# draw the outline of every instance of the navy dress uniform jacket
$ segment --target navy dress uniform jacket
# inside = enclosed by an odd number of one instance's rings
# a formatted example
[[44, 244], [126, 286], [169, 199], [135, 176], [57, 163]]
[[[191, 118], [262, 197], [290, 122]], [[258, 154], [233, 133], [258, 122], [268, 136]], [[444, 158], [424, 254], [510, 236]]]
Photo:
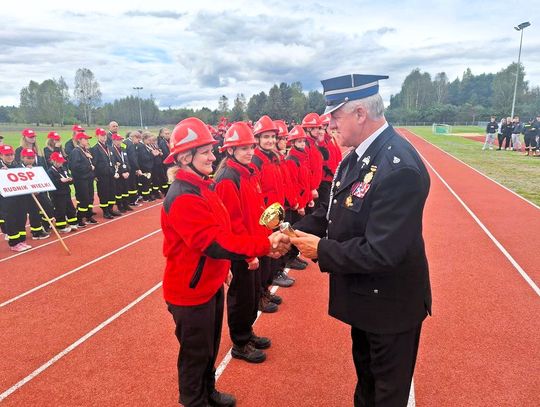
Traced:
[[[331, 200], [295, 224], [295, 228], [322, 237], [318, 246], [318, 260], [321, 271], [330, 273], [329, 315], [364, 331], [381, 334], [392, 334], [407, 331], [417, 326], [431, 311], [431, 293], [427, 261], [422, 233], [422, 215], [430, 184], [429, 175], [416, 150], [389, 125], [373, 142], [362, 157], [347, 171], [351, 157], [356, 160], [356, 154], [350, 155], [343, 160], [333, 181]], [[377, 166], [369, 189], [362, 199], [352, 194], [352, 188], [362, 181], [373, 165]]]

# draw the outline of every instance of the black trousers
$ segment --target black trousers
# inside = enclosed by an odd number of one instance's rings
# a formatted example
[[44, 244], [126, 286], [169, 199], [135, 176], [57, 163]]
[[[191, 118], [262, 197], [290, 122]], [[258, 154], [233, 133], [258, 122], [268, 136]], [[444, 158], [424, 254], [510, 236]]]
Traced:
[[143, 174], [143, 175], [139, 176], [137, 181], [138, 183], [139, 194], [143, 197], [144, 200], [148, 200], [150, 198], [150, 194], [152, 189], [151, 181], [147, 176]]
[[272, 283], [274, 275], [273, 274], [273, 263], [271, 258], [267, 256], [259, 258], [259, 266], [261, 282], [261, 293], [269, 289], [269, 287]]
[[131, 171], [128, 180], [128, 185], [129, 203], [134, 204], [138, 196], [138, 189], [137, 180], [138, 176], [135, 173], [135, 171]]
[[25, 196], [15, 196], [11, 197], [0, 197], [1, 203], [1, 213], [0, 215], [4, 221], [4, 225], [3, 229], [8, 237], [8, 245], [11, 247], [17, 245], [17, 244], [26, 240], [26, 231], [25, 227], [27, 214], [24, 208], [24, 200]]
[[247, 344], [253, 334], [252, 327], [256, 319], [258, 310], [258, 306], [261, 295], [260, 269], [249, 271], [247, 261], [232, 261], [231, 266], [233, 277], [227, 293], [227, 311], [229, 331], [232, 342], [238, 346], [243, 346]]
[[124, 206], [129, 203], [129, 187], [128, 189], [129, 176], [127, 180], [120, 174], [119, 178], [114, 179], [115, 193], [115, 197], [116, 203], [119, 208]]
[[97, 190], [100, 204], [100, 208], [101, 208], [105, 211], [110, 207], [112, 208], [113, 205], [116, 204], [115, 195], [114, 179], [113, 175], [109, 175], [105, 176], [97, 176]]
[[39, 207], [38, 206], [31, 195], [25, 195], [21, 197], [24, 206], [25, 216], [26, 221], [26, 214], [28, 214], [28, 217], [32, 234], [34, 235], [42, 231], [43, 231], [42, 218]]
[[58, 194], [50, 193], [53, 202], [54, 208], [54, 212], [56, 221], [55, 223], [56, 227], [60, 228], [64, 228], [68, 225], [77, 225], [77, 219], [76, 210], [74, 206], [70, 194]]
[[94, 194], [93, 178], [89, 178], [87, 179], [74, 179], [73, 181], [75, 189], [76, 197], [78, 202], [77, 211], [77, 215], [80, 220], [84, 218], [88, 218], [92, 217], [93, 200]]
[[185, 407], [207, 407], [209, 394], [215, 389], [215, 364], [220, 344], [224, 307], [224, 290], [221, 288], [207, 303], [194, 306], [179, 306], [168, 303], [168, 310], [172, 315], [176, 325], [175, 334], [180, 344], [180, 349], [177, 362], [179, 383], [180, 401]]
[[351, 333], [353, 345], [352, 352], [358, 380], [354, 396], [354, 407], [407, 407], [408, 398], [416, 360], [421, 328], [421, 322], [417, 327], [408, 331], [396, 334], [374, 334], [352, 327]]

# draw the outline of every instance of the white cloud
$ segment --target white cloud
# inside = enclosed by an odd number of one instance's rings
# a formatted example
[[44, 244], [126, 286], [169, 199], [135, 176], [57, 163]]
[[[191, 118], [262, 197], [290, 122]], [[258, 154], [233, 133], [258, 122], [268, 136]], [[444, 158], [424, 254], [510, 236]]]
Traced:
[[[63, 0], [45, 2], [31, 1], [9, 2], [3, 5], [3, 25], [0, 29], [0, 104], [18, 104], [19, 90], [31, 80], [42, 81], [48, 78], [63, 76], [71, 86], [76, 69], [83, 67], [91, 68], [100, 83], [104, 101], [133, 94], [132, 86], [143, 86], [142, 96], [153, 95], [161, 106], [216, 106], [219, 96], [224, 94], [232, 100], [238, 92], [247, 96], [267, 90], [276, 82], [301, 81], [306, 90], [321, 89], [320, 79], [348, 73], [388, 74], [391, 78], [380, 85], [385, 100], [398, 91], [405, 76], [416, 67], [434, 74], [445, 71], [452, 80], [468, 67], [475, 73], [496, 72], [517, 59], [519, 36], [512, 26], [528, 19], [529, 1], [515, 0], [509, 13], [507, 2], [469, 2], [461, 0], [434, 3], [416, 0], [375, 2], [353, 0], [337, 2], [273, 0], [261, 1], [232, 0], [223, 3], [207, 0], [178, 4], [162, 0], [147, 2], [136, 0], [77, 2]], [[540, 84], [540, 26], [534, 24], [525, 30], [522, 57], [529, 82], [534, 85]]]

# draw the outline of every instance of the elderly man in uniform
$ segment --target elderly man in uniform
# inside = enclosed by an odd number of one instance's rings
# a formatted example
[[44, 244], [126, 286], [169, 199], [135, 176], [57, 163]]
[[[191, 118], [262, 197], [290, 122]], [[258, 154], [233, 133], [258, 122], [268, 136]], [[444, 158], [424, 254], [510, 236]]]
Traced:
[[340, 145], [354, 148], [342, 161], [332, 184], [330, 201], [294, 225], [298, 237], [290, 239], [305, 257], [318, 260], [321, 271], [329, 274], [330, 283], [329, 315], [351, 325], [352, 353], [358, 379], [354, 399], [354, 406], [406, 406], [416, 359], [422, 322], [431, 311], [431, 294], [427, 262], [422, 234], [422, 215], [430, 184], [429, 176], [416, 150], [385, 121], [383, 100], [378, 93], [378, 81], [389, 77], [384, 76], [352, 74], [322, 81], [327, 105], [326, 113], [331, 113], [330, 129], [337, 128]]
[[113, 142], [113, 135], [118, 133], [119, 126], [117, 122], [113, 121], [111, 121], [108, 126], [109, 129], [107, 133], [107, 139], [106, 143], [109, 148], [112, 148]]

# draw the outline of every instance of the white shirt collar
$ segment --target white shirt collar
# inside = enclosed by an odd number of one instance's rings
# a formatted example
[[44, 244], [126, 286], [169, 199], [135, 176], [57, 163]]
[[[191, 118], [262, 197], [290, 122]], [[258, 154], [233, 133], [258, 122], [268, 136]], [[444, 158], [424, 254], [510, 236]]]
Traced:
[[387, 122], [385, 120], [385, 123], [360, 144], [355, 150], [358, 156], [358, 160], [360, 160], [369, 147], [378, 136], [389, 126]]

